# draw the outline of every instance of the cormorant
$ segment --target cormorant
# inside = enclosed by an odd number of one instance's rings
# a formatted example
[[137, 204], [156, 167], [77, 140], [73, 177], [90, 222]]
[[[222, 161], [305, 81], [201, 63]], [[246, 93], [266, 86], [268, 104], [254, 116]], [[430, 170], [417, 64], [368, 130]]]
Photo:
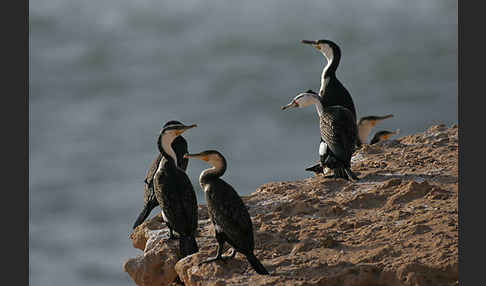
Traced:
[[358, 146], [365, 144], [369, 134], [370, 133], [372, 128], [379, 122], [388, 118], [394, 117], [392, 113], [387, 115], [383, 116], [369, 116], [361, 117], [357, 123], [358, 129], [359, 142]]
[[380, 142], [384, 141], [391, 137], [391, 136], [399, 134], [399, 130], [398, 128], [395, 132], [387, 131], [380, 131], [375, 134], [370, 143], [370, 145]]
[[179, 242], [180, 252], [182, 257], [192, 254], [198, 251], [198, 247], [195, 238], [195, 234], [198, 222], [197, 205], [197, 199], [191, 182], [184, 170], [176, 166], [176, 154], [171, 145], [175, 138], [187, 130], [196, 126], [195, 124], [187, 126], [183, 124], [172, 124], [163, 128], [158, 138], [157, 145], [160, 152], [164, 158], [160, 163], [154, 176], [154, 191], [161, 208], [163, 218], [169, 228], [172, 239], [173, 237], [173, 230], [179, 234]]
[[[211, 262], [219, 259], [230, 258], [234, 257], [235, 253], [239, 252], [246, 256], [247, 260], [255, 271], [260, 274], [268, 274], [268, 272], [253, 253], [254, 249], [254, 241], [252, 223], [250, 216], [246, 207], [242, 200], [232, 186], [220, 178], [224, 174], [227, 167], [226, 160], [220, 152], [213, 150], [209, 150], [196, 154], [187, 154], [183, 157], [190, 158], [196, 158], [208, 162], [212, 167], [201, 172], [199, 179], [200, 184], [205, 193], [209, 215], [214, 226], [218, 247], [216, 257], [209, 259], [204, 262]], [[225, 241], [233, 247], [233, 251], [231, 255], [226, 257], [222, 256]]]
[[[164, 157], [159, 153], [148, 170], [146, 176], [144, 180], [144, 207], [134, 223], [133, 228], [134, 229], [139, 225], [144, 222], [149, 215], [152, 210], [159, 205], [159, 204], [155, 196], [153, 182], [153, 177], [159, 165], [162, 158]], [[189, 160], [182, 156], [188, 152], [187, 141], [181, 135], [175, 138], [171, 146], [174, 150], [176, 154], [177, 160], [177, 166], [182, 169], [186, 171]], [[173, 120], [167, 122], [163, 127], [175, 124], [183, 124], [178, 121]]]
[[342, 106], [336, 105], [332, 106], [322, 105], [322, 99], [314, 92], [310, 90], [306, 92], [298, 94], [288, 105], [282, 107], [283, 110], [290, 108], [305, 107], [315, 104], [319, 118], [320, 133], [322, 141], [319, 149], [319, 153], [321, 158], [321, 165], [334, 170], [334, 177], [355, 180], [359, 179], [355, 175], [350, 168], [351, 157], [354, 151], [357, 139], [357, 127], [355, 118], [350, 110]]

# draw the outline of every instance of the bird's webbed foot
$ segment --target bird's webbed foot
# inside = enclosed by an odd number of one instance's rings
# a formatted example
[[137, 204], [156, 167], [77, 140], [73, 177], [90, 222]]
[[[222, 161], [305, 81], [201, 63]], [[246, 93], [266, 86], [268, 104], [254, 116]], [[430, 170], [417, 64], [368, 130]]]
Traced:
[[232, 253], [231, 254], [226, 256], [227, 255], [217, 255], [216, 257], [210, 258], [202, 262], [201, 263], [201, 264], [208, 263], [216, 261], [221, 261], [226, 262], [226, 260], [234, 258], [235, 254], [236, 254], [236, 250], [232, 249]]
[[200, 265], [207, 263], [208, 263], [220, 260], [225, 261], [225, 259], [228, 257], [223, 257], [222, 255], [223, 251], [223, 247], [224, 241], [218, 241], [218, 245], [217, 254], [215, 257], [211, 258], [208, 259], [204, 261], [199, 264]]
[[175, 240], [180, 238], [180, 237], [175, 235], [173, 232], [173, 230], [169, 228], [169, 240]]
[[232, 247], [232, 251], [231, 254], [226, 256], [222, 256], [222, 259], [231, 259], [235, 257], [237, 251], [233, 248]]
[[339, 178], [335, 175], [337, 174], [333, 174], [329, 175], [325, 175], [324, 178]]
[[220, 260], [224, 261], [223, 257], [221, 256], [215, 256], [217, 257], [210, 258], [200, 263], [200, 265], [203, 264], [209, 263]]

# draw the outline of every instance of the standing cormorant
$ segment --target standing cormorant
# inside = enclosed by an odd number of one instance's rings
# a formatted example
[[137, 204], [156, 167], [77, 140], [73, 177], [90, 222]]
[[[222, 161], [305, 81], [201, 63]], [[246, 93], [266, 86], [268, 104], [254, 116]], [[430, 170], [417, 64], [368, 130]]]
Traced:
[[[245, 255], [250, 264], [255, 271], [260, 274], [268, 274], [268, 272], [253, 253], [254, 249], [254, 242], [252, 222], [247, 209], [242, 200], [232, 186], [220, 178], [225, 172], [227, 165], [226, 161], [222, 154], [214, 150], [209, 150], [196, 154], [187, 154], [183, 156], [187, 158], [196, 158], [208, 162], [212, 167], [201, 172], [199, 179], [200, 184], [205, 193], [209, 215], [213, 224], [218, 245], [217, 253], [216, 257], [207, 260], [204, 262], [211, 262], [216, 260], [230, 257], [234, 257], [235, 253], [239, 252]], [[225, 241], [233, 247], [233, 251], [231, 255], [227, 257], [222, 256]]]
[[355, 118], [350, 110], [342, 106], [336, 105], [332, 106], [322, 105], [322, 99], [315, 93], [310, 90], [306, 92], [298, 94], [288, 105], [282, 107], [283, 110], [290, 108], [305, 107], [315, 104], [319, 118], [320, 133], [322, 141], [319, 150], [322, 167], [327, 167], [334, 170], [334, 177], [347, 179], [358, 180], [356, 176], [351, 170], [351, 157], [354, 151], [357, 139], [357, 127]]
[[370, 143], [370, 145], [380, 142], [384, 141], [391, 137], [391, 136], [399, 134], [400, 129], [397, 129], [397, 130], [393, 132], [389, 131], [380, 131], [376, 133], [375, 134]]
[[183, 124], [172, 124], [163, 128], [158, 138], [157, 145], [160, 152], [164, 158], [160, 163], [154, 176], [154, 189], [156, 197], [160, 205], [163, 218], [169, 228], [171, 237], [173, 238], [173, 230], [179, 234], [179, 240], [180, 252], [182, 257], [192, 254], [198, 251], [198, 247], [195, 238], [195, 234], [198, 222], [197, 205], [197, 199], [191, 182], [184, 170], [176, 166], [176, 154], [171, 145], [175, 138], [187, 130], [196, 126], [195, 124], [187, 126]]
[[[153, 182], [153, 177], [163, 157], [160, 153], [159, 153], [147, 172], [146, 176], [144, 180], [144, 207], [134, 223], [133, 228], [134, 230], [139, 224], [143, 223], [153, 209], [159, 205], [159, 204], [155, 196]], [[177, 165], [180, 169], [187, 170], [188, 160], [182, 156], [188, 152], [188, 148], [187, 141], [181, 135], [175, 138], [171, 146], [174, 150], [176, 154], [177, 160]], [[173, 120], [167, 122], [163, 127], [176, 124], [183, 124], [178, 121]]]

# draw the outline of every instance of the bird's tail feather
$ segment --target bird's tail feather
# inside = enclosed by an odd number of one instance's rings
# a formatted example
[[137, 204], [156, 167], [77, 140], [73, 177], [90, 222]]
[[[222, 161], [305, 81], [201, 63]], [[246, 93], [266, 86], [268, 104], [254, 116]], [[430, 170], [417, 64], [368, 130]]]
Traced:
[[143, 223], [150, 213], [153, 208], [150, 204], [146, 204], [141, 212], [137, 218], [133, 226], [133, 230], [134, 229], [139, 225]]
[[348, 177], [344, 169], [345, 168], [335, 168], [334, 170], [334, 174], [336, 178], [342, 178], [348, 180]]
[[198, 246], [194, 236], [184, 236], [182, 237], [181, 237], [179, 242], [180, 252], [183, 258], [194, 253], [198, 252]]
[[253, 253], [250, 254], [245, 256], [250, 264], [255, 271], [259, 274], [264, 275], [268, 275], [269, 273]]

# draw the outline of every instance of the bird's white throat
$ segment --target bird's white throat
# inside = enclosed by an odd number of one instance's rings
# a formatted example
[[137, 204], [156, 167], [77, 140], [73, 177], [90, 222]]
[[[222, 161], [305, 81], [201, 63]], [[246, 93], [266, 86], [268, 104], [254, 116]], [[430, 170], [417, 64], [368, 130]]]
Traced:
[[172, 157], [175, 163], [177, 164], [177, 158], [176, 154], [172, 148], [171, 144], [177, 136], [177, 135], [170, 133], [166, 134], [165, 133], [162, 137], [162, 146], [164, 150], [168, 155]]
[[327, 71], [331, 65], [333, 61], [334, 57], [333, 51], [329, 45], [324, 45], [324, 46], [321, 51], [321, 52], [325, 57], [327, 61], [327, 65], [324, 68], [322, 72], [321, 79], [321, 85], [319, 93], [321, 97], [322, 96], [324, 95], [324, 91], [327, 83], [325, 78]]

